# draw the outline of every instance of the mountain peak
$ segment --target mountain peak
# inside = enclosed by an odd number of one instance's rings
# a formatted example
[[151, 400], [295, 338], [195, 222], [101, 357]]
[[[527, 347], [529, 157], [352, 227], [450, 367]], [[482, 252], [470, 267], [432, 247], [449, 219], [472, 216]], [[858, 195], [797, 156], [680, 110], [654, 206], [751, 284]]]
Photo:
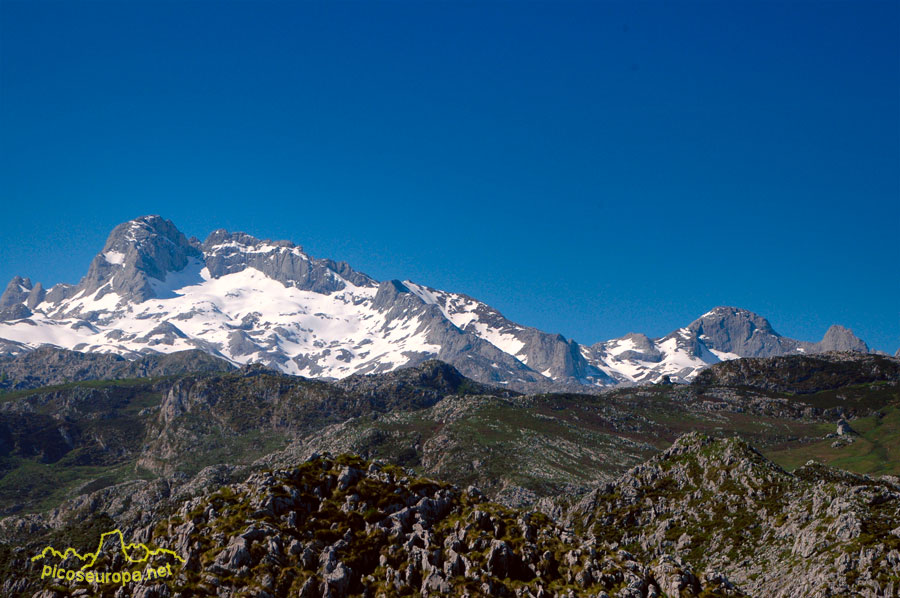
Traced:
[[822, 352], [831, 351], [850, 351], [868, 353], [869, 349], [866, 343], [859, 338], [849, 329], [839, 325], [832, 325], [826, 332], [822, 340], [817, 345], [818, 351]]
[[22, 303], [32, 289], [31, 285], [29, 280], [17, 275], [12, 278], [8, 284], [4, 292], [0, 298], [0, 309], [6, 308], [18, 303]]
[[158, 215], [145, 215], [117, 225], [110, 233], [104, 246], [104, 251], [119, 250], [126, 250], [132, 248], [141, 249], [157, 238], [161, 238], [177, 244], [188, 244], [188, 240], [171, 220], [165, 219]]
[[33, 285], [30, 279], [19, 276], [14, 276], [0, 297], [0, 321], [4, 320], [26, 318], [30, 316], [32, 308], [43, 300], [46, 293], [40, 282]]
[[751, 356], [765, 356], [793, 351], [797, 342], [782, 338], [765, 318], [749, 310], [728, 306], [719, 306], [708, 312], [687, 326], [711, 350], [729, 353], [744, 357]]
[[169, 273], [183, 270], [191, 258], [201, 258], [201, 252], [172, 222], [157, 215], [149, 215], [140, 217], [116, 226], [109, 235], [101, 253], [94, 258], [87, 274], [79, 284], [77, 290], [83, 291], [84, 297], [96, 294], [95, 301], [110, 293], [116, 293], [123, 299], [140, 302], [155, 296], [150, 279], [164, 281]]
[[749, 310], [731, 306], [717, 306], [703, 315], [692, 323], [691, 326], [704, 322], [730, 322], [745, 321], [752, 325], [753, 329], [758, 329], [765, 333], [777, 334], [767, 319]]

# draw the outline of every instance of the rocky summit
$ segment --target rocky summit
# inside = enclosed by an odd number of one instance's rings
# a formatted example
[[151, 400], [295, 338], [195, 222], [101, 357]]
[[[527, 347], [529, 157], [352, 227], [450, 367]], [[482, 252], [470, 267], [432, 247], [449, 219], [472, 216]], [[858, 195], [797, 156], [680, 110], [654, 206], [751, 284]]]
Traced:
[[676, 382], [688, 381], [709, 364], [736, 358], [843, 351], [869, 352], [866, 344], [845, 327], [832, 326], [820, 342], [799, 341], [780, 336], [763, 317], [742, 309], [719, 306], [682, 328], [655, 340], [638, 333], [589, 345], [512, 322], [491, 306], [463, 294], [439, 290], [407, 280], [378, 281], [345, 263], [312, 257], [293, 242], [261, 240], [245, 233], [216, 230], [204, 241], [184, 236], [173, 223], [158, 216], [144, 216], [116, 227], [77, 285], [58, 284], [49, 288], [17, 275], [0, 297], [0, 354], [16, 355], [46, 344], [88, 353], [113, 353], [133, 359], [147, 353], [166, 353], [196, 349], [238, 365], [257, 362], [290, 374], [321, 378], [344, 378], [350, 375], [385, 372], [436, 358], [452, 364], [470, 379], [523, 391], [598, 389], [616, 385], [660, 381], [665, 376]]

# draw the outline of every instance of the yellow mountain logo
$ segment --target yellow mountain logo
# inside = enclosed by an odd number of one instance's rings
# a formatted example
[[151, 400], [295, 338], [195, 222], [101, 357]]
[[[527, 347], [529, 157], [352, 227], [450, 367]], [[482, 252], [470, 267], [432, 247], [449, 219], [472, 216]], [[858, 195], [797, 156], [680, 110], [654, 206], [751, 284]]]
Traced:
[[[173, 550], [161, 548], [152, 548], [142, 543], [126, 543], [121, 530], [116, 529], [101, 535], [97, 548], [94, 552], [81, 553], [73, 547], [68, 547], [61, 551], [48, 545], [38, 554], [31, 558], [32, 563], [55, 557], [60, 559], [60, 564], [73, 557], [81, 564], [77, 570], [66, 570], [56, 565], [52, 566], [48, 563], [43, 565], [41, 578], [93, 583], [127, 583], [135, 581], [154, 580], [159, 578], [172, 576], [171, 563], [154, 567], [149, 564], [150, 558], [159, 556], [170, 557], [183, 564], [187, 561]], [[108, 539], [117, 544], [127, 563], [147, 565], [145, 570], [106, 572], [87, 571], [93, 567], [104, 551]], [[107, 547], [105, 552], [109, 552], [111, 547]]]
[[62, 560], [73, 557], [82, 562], [81, 571], [93, 566], [101, 553], [107, 537], [117, 537], [124, 557], [130, 563], [146, 563], [150, 557], [161, 555], [169, 555], [184, 564], [186, 560], [173, 551], [161, 548], [153, 549], [142, 543], [126, 543], [120, 529], [102, 534], [96, 551], [80, 554], [76, 549], [69, 547], [62, 552], [49, 545], [43, 549], [41, 553], [30, 559], [34, 562], [49, 556], [54, 556]]

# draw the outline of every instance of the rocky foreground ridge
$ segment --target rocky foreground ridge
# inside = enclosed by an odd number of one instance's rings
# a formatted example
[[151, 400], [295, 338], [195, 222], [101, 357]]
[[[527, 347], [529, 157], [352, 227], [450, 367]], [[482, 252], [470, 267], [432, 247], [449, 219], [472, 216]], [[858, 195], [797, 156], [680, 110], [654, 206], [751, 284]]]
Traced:
[[715, 439], [699, 434], [687, 434], [662, 453], [628, 472], [617, 482], [600, 487], [569, 512], [569, 521], [589, 537], [623, 546], [648, 561], [673, 556], [675, 563], [688, 562], [697, 567], [718, 570], [749, 595], [779, 597], [832, 596], [896, 596], [900, 591], [900, 480], [895, 476], [865, 477], [811, 462], [789, 474], [738, 438]]
[[64, 586], [45, 587], [30, 568], [27, 548], [4, 548], [3, 569], [21, 572], [0, 586], [3, 595], [54, 598], [70, 595], [135, 595], [143, 598], [187, 596], [297, 596], [305, 598], [360, 596], [611, 596], [634, 598], [668, 596], [867, 597], [896, 596], [900, 587], [900, 487], [896, 478], [869, 478], [811, 464], [789, 475], [741, 441], [688, 434], [663, 453], [592, 493], [557, 521], [539, 512], [504, 507], [486, 500], [480, 492], [418, 477], [408, 470], [348, 455], [315, 457], [297, 466], [255, 473], [240, 484], [216, 485], [214, 468], [197, 477], [192, 491], [168, 499], [160, 487], [104, 491], [91, 498], [66, 505], [48, 517], [8, 518], [0, 522], [3, 538], [34, 538], [50, 532], [52, 521], [89, 521], [99, 512], [110, 513], [132, 539], [176, 551], [187, 560], [170, 583], [139, 584], [116, 590], [98, 586], [80, 594]]
[[[305, 598], [359, 596], [604, 596], [639, 597], [663, 595], [661, 588], [683, 584], [686, 596], [742, 596], [722, 575], [697, 576], [689, 565], [674, 566], [667, 560], [654, 565], [642, 564], [630, 553], [585, 542], [540, 513], [515, 511], [485, 500], [475, 488], [466, 490], [414, 476], [401, 469], [343, 455], [337, 458], [318, 457], [294, 468], [254, 474], [243, 483], [230, 485], [181, 502], [169, 517], [140, 516], [129, 530], [134, 539], [156, 547], [166, 547], [187, 560], [171, 583], [138, 584], [124, 589], [89, 587], [91, 595], [159, 597], [178, 596], [298, 596]], [[39, 598], [79, 595], [60, 585], [36, 590]], [[8, 582], [1, 588], [5, 596], [30, 595], [36, 584], [23, 588]], [[115, 552], [109, 566], [126, 564]], [[14, 565], [29, 569], [29, 565], [13, 556]]]

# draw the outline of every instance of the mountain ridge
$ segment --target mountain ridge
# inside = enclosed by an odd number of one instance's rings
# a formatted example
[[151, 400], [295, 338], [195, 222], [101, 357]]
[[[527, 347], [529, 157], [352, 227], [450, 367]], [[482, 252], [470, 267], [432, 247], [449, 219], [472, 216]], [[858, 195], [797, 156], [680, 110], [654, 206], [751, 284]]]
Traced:
[[656, 340], [638, 332], [588, 345], [510, 321], [494, 308], [465, 294], [444, 291], [407, 280], [378, 281], [342, 262], [312, 257], [291, 241], [261, 240], [245, 233], [214, 230], [204, 242], [184, 236], [171, 221], [158, 216], [145, 216], [116, 226], [78, 285], [58, 284], [48, 289], [26, 278], [13, 277], [0, 299], [0, 354], [15, 354], [47, 344], [84, 352], [117, 353], [133, 359], [145, 353], [198, 349], [237, 365], [257, 361], [290, 374], [321, 378], [342, 378], [355, 374], [384, 372], [438, 358], [452, 364], [470, 379], [523, 391], [599, 389], [619, 385], [662, 381], [689, 382], [707, 365], [730, 359], [845, 350], [869, 352], [867, 345], [846, 328], [833, 325], [819, 342], [798, 341], [779, 335], [764, 317], [736, 307], [716, 307], [684, 327]]

